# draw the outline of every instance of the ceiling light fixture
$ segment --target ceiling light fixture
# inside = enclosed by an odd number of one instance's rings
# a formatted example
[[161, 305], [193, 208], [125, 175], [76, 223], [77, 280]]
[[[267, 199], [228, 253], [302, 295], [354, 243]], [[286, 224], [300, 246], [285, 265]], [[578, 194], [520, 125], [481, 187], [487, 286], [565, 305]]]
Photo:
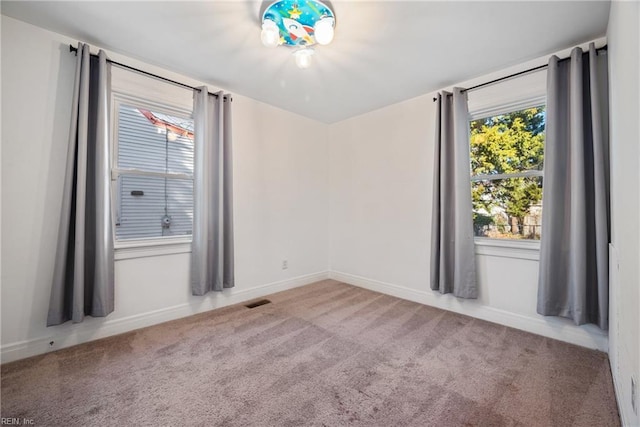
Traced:
[[311, 59], [314, 53], [314, 49], [305, 47], [297, 50], [293, 52], [295, 59], [296, 64], [299, 68], [304, 69], [308, 68], [311, 63]]
[[331, 8], [322, 2], [315, 0], [279, 0], [270, 4], [265, 10], [262, 17], [262, 25], [261, 40], [265, 46], [272, 47], [284, 45], [296, 48], [293, 53], [297, 67], [303, 69], [309, 67], [314, 53], [313, 44], [326, 45], [333, 41], [335, 24], [335, 15]]
[[277, 26], [274, 21], [269, 20], [265, 20], [262, 25], [261, 39], [263, 44], [268, 47], [275, 47], [279, 45], [279, 30]]

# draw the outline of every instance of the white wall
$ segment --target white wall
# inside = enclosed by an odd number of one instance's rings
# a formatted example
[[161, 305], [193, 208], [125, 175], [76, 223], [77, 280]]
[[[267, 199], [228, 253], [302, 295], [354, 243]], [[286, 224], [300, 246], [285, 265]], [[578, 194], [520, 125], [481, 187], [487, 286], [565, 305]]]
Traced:
[[[465, 301], [431, 292], [428, 285], [429, 243], [431, 208], [434, 104], [429, 94], [329, 126], [238, 96], [234, 96], [234, 171], [237, 286], [232, 291], [200, 298], [189, 296], [188, 281], [189, 252], [150, 258], [144, 251], [116, 254], [116, 311], [106, 319], [87, 319], [83, 324], [44, 328], [53, 263], [68, 128], [74, 57], [68, 51], [69, 38], [2, 16], [2, 304], [2, 361], [47, 351], [51, 340], [56, 348], [198, 312], [324, 278], [328, 259], [332, 276], [354, 284], [602, 350], [607, 348], [607, 336], [594, 327], [576, 327], [565, 319], [539, 317], [535, 312], [537, 277], [537, 250], [513, 247], [506, 259], [502, 249], [484, 245], [477, 250], [481, 297], [476, 301]], [[197, 86], [199, 82], [111, 53], [111, 58]], [[540, 58], [460, 85], [468, 86], [546, 62], [547, 58]], [[496, 102], [502, 95], [490, 90], [476, 93]], [[280, 269], [283, 258], [289, 261], [289, 270]]]
[[[49, 342], [54, 341], [53, 349], [191, 314], [322, 279], [327, 276], [328, 179], [327, 170], [326, 125], [316, 122], [241, 96], [234, 96], [233, 107], [234, 133], [234, 190], [236, 265], [236, 287], [232, 290], [200, 297], [191, 297], [188, 283], [189, 257], [188, 248], [177, 254], [151, 257], [144, 251], [130, 251], [123, 255], [116, 253], [116, 310], [105, 319], [89, 319], [78, 325], [68, 324], [50, 328], [45, 327], [59, 217], [67, 142], [75, 58], [67, 46], [75, 40], [2, 16], [2, 158], [2, 231], [1, 338], [3, 362], [50, 350]], [[116, 54], [109, 54], [112, 58], [195, 86], [198, 82]], [[289, 268], [282, 271], [281, 262], [288, 259]]]
[[[611, 6], [608, 27], [610, 80], [611, 194], [612, 231], [611, 242], [611, 286], [610, 359], [621, 416], [625, 425], [640, 425], [639, 413], [633, 411], [631, 403], [631, 378], [640, 379], [640, 292], [639, 287], [640, 267], [640, 228], [638, 224], [640, 201], [640, 86], [638, 82], [640, 74], [640, 3], [613, 1]], [[640, 403], [636, 397], [636, 408]], [[640, 390], [636, 387], [636, 396]]]
[[[607, 334], [592, 325], [578, 327], [566, 319], [539, 316], [536, 312], [538, 265], [538, 250], [524, 245], [505, 250], [494, 246], [476, 246], [479, 283], [479, 299], [464, 300], [431, 291], [429, 285], [430, 230], [433, 167], [435, 104], [432, 100], [434, 94], [428, 94], [329, 126], [330, 224], [330, 262], [331, 276], [344, 281], [412, 300], [440, 307], [588, 347], [607, 351]], [[539, 73], [469, 93], [470, 110], [490, 111], [496, 105], [514, 102], [521, 97], [536, 98], [545, 93], [545, 74]], [[546, 63], [546, 57], [460, 84], [466, 87]], [[562, 57], [569, 55], [567, 50], [557, 54]], [[604, 40], [597, 40], [597, 46], [604, 44]]]

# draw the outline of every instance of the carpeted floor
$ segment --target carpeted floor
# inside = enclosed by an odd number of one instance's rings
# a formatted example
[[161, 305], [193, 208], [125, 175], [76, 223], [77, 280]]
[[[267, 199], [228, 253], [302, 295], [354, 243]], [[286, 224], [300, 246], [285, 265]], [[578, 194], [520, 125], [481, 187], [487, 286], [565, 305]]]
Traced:
[[329, 280], [269, 296], [272, 303], [251, 309], [236, 305], [2, 366], [2, 417], [27, 417], [42, 426], [334, 426], [349, 425], [372, 426], [615, 426], [620, 425], [607, 358], [605, 354]]

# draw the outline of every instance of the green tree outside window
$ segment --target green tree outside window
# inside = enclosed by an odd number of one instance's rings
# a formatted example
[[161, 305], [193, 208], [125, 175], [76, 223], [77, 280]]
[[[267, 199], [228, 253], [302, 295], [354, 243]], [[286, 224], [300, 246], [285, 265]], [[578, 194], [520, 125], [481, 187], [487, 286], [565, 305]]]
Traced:
[[539, 239], [542, 192], [542, 176], [545, 134], [545, 106], [536, 107], [476, 120], [470, 121], [470, 138], [472, 185], [472, 197], [476, 235], [501, 238]]

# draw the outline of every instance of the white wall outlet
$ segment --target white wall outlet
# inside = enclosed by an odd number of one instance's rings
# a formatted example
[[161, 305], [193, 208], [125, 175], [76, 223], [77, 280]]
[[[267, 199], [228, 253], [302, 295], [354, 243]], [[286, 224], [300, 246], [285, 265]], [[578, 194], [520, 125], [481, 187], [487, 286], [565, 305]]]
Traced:
[[283, 260], [282, 263], [282, 269], [284, 270], [288, 269], [288, 262], [287, 260]]

